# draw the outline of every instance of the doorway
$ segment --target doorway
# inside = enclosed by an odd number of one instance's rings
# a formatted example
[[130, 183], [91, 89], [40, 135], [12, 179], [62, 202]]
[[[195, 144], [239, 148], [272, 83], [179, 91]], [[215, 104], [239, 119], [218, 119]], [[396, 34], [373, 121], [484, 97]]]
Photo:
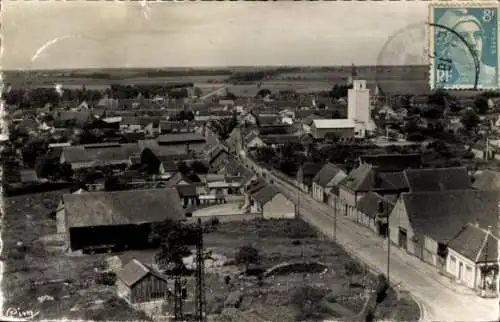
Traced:
[[398, 243], [399, 247], [405, 249], [403, 250], [407, 250], [407, 231], [403, 228], [399, 227], [398, 236]]
[[463, 280], [463, 263], [461, 262], [459, 263], [458, 272], [458, 279], [461, 283]]

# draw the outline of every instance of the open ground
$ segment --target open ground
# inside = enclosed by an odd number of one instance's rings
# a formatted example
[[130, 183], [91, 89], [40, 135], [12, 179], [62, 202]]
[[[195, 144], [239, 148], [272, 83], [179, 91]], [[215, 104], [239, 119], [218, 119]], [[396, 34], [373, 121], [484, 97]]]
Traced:
[[[218, 314], [221, 319], [232, 321], [257, 320], [288, 321], [298, 314], [290, 295], [305, 285], [321, 290], [325, 296], [317, 310], [319, 317], [343, 317], [355, 314], [360, 311], [367, 296], [361, 284], [369, 288], [375, 278], [360, 265], [355, 263], [344, 251], [332, 242], [320, 240], [309, 226], [300, 220], [254, 220], [252, 221], [219, 223], [205, 235], [205, 248], [214, 256], [226, 259], [212, 265], [207, 260], [206, 277], [206, 295], [209, 314]], [[98, 282], [101, 272], [106, 269], [111, 256], [118, 256], [123, 265], [134, 257], [150, 264], [155, 251], [131, 251], [126, 253], [85, 255], [65, 253], [57, 236], [54, 212], [63, 191], [28, 195], [7, 198], [4, 233], [5, 251], [3, 255], [6, 265], [3, 287], [7, 296], [5, 306], [41, 312], [39, 317], [43, 319], [58, 318], [104, 320], [144, 320], [149, 318], [144, 313], [133, 309], [122, 300], [116, 297], [114, 285], [104, 285]], [[261, 281], [254, 277], [242, 275], [243, 268], [235, 263], [234, 258], [239, 246], [253, 245], [260, 253], [259, 269], [268, 269], [278, 264], [311, 262], [318, 263], [314, 272], [299, 272], [295, 269], [267, 276]], [[388, 297], [379, 307], [377, 315], [381, 317], [401, 316], [406, 320], [418, 319], [418, 305], [406, 295], [390, 291]], [[359, 272], [349, 270], [348, 265], [358, 265]], [[188, 293], [194, 294], [194, 286], [191, 278]], [[238, 305], [230, 304], [236, 296]], [[230, 276], [231, 282], [226, 284], [226, 276]], [[191, 306], [187, 302], [186, 311]]]

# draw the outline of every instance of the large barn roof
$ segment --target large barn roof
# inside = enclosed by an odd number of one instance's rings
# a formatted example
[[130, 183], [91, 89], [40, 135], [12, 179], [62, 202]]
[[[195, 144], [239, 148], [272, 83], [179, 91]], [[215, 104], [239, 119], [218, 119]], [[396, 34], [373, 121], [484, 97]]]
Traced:
[[63, 200], [68, 227], [85, 227], [136, 224], [160, 222], [168, 218], [175, 220], [183, 219], [184, 215], [177, 189], [173, 188], [166, 189], [133, 190], [109, 192], [97, 192], [85, 194], [67, 194], [63, 195]]

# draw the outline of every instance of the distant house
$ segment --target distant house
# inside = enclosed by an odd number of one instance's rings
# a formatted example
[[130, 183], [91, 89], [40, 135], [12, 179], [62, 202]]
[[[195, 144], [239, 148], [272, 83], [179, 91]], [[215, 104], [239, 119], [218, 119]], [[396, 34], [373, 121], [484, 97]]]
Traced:
[[444, 271], [446, 252], [446, 246], [460, 231], [465, 225], [471, 222], [478, 222], [481, 227], [496, 226], [498, 222], [498, 215], [499, 193], [495, 191], [481, 191], [469, 189], [470, 190], [454, 190], [435, 192], [402, 193], [389, 217], [390, 237], [391, 241], [409, 253], [439, 268]]
[[162, 161], [160, 164], [159, 171], [160, 175], [165, 176], [172, 176], [178, 172], [178, 168], [175, 162], [173, 161]]
[[160, 121], [159, 124], [159, 133], [161, 134], [176, 133], [183, 133], [192, 132], [193, 130], [192, 126], [188, 123], [179, 121], [168, 121], [164, 120], [166, 121]]
[[473, 185], [472, 185], [474, 189], [483, 190], [500, 190], [500, 172], [498, 172], [490, 170], [485, 170], [475, 177], [475, 179]]
[[190, 158], [203, 153], [207, 142], [206, 138], [196, 133], [173, 133], [171, 134], [160, 135], [156, 140], [142, 140], [137, 143], [142, 147], [142, 149], [148, 148], [159, 158], [164, 157], [184, 155], [190, 155]]
[[337, 188], [337, 186], [347, 175], [343, 170], [331, 163], [327, 163], [315, 176], [313, 179], [312, 188], [312, 194], [314, 199], [323, 202], [327, 201], [327, 195], [329, 191], [333, 188]]
[[[168, 218], [174, 220], [181, 220], [185, 218], [177, 189], [165, 189], [133, 190], [107, 192], [98, 192], [79, 194], [64, 194], [56, 215], [57, 221], [57, 232], [64, 235], [67, 248], [71, 250], [102, 248], [143, 248], [149, 245], [148, 238], [154, 223], [162, 222]], [[131, 240], [130, 236], [135, 236]]]
[[334, 135], [340, 138], [351, 138], [355, 136], [355, 125], [353, 121], [348, 119], [314, 119], [311, 128], [311, 133], [315, 139], [324, 139], [330, 134]]
[[324, 119], [326, 118], [319, 115], [313, 114], [311, 114], [302, 119], [302, 126], [305, 133], [311, 133], [311, 129], [314, 120], [319, 120]]
[[210, 171], [217, 172], [221, 170], [228, 161], [231, 157], [231, 156], [225, 147], [220, 144], [213, 146], [208, 152], [207, 150], [207, 155], [209, 163], [209, 167]]
[[148, 302], [153, 300], [170, 298], [172, 296], [171, 289], [173, 289], [173, 281], [169, 280], [167, 276], [161, 273], [155, 269], [140, 262], [136, 259], [133, 259], [120, 270], [117, 274], [117, 295], [122, 298], [130, 304]]
[[397, 196], [403, 192], [408, 192], [408, 185], [405, 179], [403, 172], [399, 171], [389, 172], [382, 172], [375, 166], [370, 165], [366, 163], [362, 163], [360, 166], [352, 170], [339, 184], [339, 190], [338, 197], [350, 207], [356, 207], [357, 201], [371, 190], [385, 196]]
[[265, 125], [270, 125], [279, 124], [280, 120], [281, 122], [281, 117], [277, 114], [258, 114], [257, 117], [257, 121], [260, 126]]
[[123, 131], [127, 130], [128, 131], [144, 131], [153, 132], [155, 128], [159, 127], [160, 118], [156, 117], [122, 117], [120, 124], [120, 129]]
[[483, 229], [477, 224], [469, 223], [448, 243], [448, 252], [446, 264], [446, 273], [460, 283], [470, 288], [478, 290], [484, 290], [489, 293], [495, 293], [496, 287], [496, 274], [491, 270], [485, 268], [497, 266], [498, 254], [498, 239], [495, 235], [491, 233], [491, 229]]
[[293, 202], [287, 198], [275, 188], [270, 185], [264, 185], [259, 189], [252, 192], [250, 196], [251, 204], [251, 213], [262, 213], [264, 218], [295, 218], [295, 206]]
[[245, 135], [244, 142], [245, 146], [247, 149], [263, 147], [267, 146], [265, 142], [263, 140], [258, 134], [254, 132], [250, 132], [246, 137]]
[[60, 163], [66, 163], [70, 164], [73, 170], [76, 170], [88, 168], [110, 166], [118, 166], [125, 167], [130, 165], [130, 157], [140, 153], [140, 147], [134, 143], [121, 144], [117, 143], [102, 143], [98, 144], [89, 144], [65, 147], [62, 148], [62, 152], [60, 156]]
[[434, 168], [412, 169], [404, 170], [404, 174], [407, 182], [408, 182], [409, 192], [424, 192], [452, 190], [463, 190], [472, 188], [471, 180], [465, 167], [452, 167], [448, 168]]

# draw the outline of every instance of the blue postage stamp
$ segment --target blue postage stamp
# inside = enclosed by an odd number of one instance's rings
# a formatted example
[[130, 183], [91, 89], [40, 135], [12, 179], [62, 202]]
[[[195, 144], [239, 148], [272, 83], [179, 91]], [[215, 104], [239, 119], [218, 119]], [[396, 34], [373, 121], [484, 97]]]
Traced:
[[491, 4], [465, 3], [453, 2], [451, 3], [430, 5], [430, 46], [429, 50], [430, 64], [430, 89], [440, 88], [449, 89], [498, 89], [498, 70], [499, 60], [497, 39], [498, 35], [498, 5]]

